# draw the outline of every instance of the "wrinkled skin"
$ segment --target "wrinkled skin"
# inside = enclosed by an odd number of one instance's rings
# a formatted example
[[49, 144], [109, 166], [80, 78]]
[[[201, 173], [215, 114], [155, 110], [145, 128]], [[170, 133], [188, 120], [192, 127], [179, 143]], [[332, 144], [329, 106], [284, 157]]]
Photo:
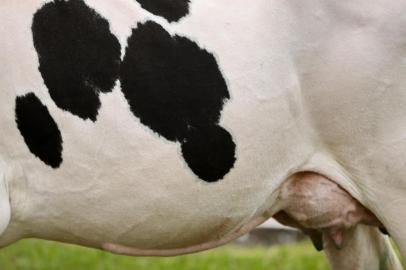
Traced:
[[[289, 225], [294, 225], [305, 230], [309, 230], [309, 235], [315, 235], [318, 233], [323, 233], [333, 241], [338, 248], [342, 248], [343, 237], [344, 231], [359, 224], [369, 225], [379, 227], [383, 226], [375, 216], [335, 183], [320, 175], [312, 173], [299, 173], [288, 180], [282, 187], [279, 197], [283, 210], [274, 216], [283, 223]], [[321, 238], [321, 235], [316, 237]]]

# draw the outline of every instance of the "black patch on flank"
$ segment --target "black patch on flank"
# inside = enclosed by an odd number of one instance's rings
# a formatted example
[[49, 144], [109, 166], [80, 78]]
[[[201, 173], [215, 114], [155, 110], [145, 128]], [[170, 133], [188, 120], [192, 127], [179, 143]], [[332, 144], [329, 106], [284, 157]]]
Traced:
[[16, 98], [16, 122], [19, 130], [24, 139], [25, 142], [32, 154], [33, 154], [45, 163], [53, 168], [58, 168], [62, 162], [62, 138], [61, 133], [56, 123], [50, 114], [46, 106], [41, 103], [41, 102], [34, 93], [30, 93], [24, 96], [20, 96]]
[[187, 163], [194, 173], [202, 179], [210, 182], [222, 179], [233, 167], [235, 160], [235, 145], [230, 134], [218, 125], [224, 103], [229, 97], [227, 86], [214, 56], [187, 38], [178, 36], [172, 36], [158, 24], [151, 21], [149, 21], [133, 29], [131, 36], [128, 40], [128, 45], [121, 67], [120, 79], [123, 93], [129, 103], [132, 112], [142, 123], [170, 141], [179, 141], [182, 145], [182, 152]]
[[121, 48], [117, 38], [110, 32], [109, 23], [81, 0], [56, 0], [43, 5], [34, 15], [32, 27], [34, 45], [39, 57], [39, 70], [49, 91], [50, 95], [58, 107], [84, 119], [96, 120], [100, 105], [99, 92], [109, 92], [113, 88], [119, 72]]
[[214, 125], [220, 120], [220, 112], [225, 101], [229, 96], [226, 84], [214, 57], [209, 53], [187, 38], [177, 36], [173, 37], [159, 25], [150, 21], [144, 24], [139, 24], [137, 29], [133, 29], [132, 35], [128, 40], [128, 44], [121, 68], [120, 76], [122, 89], [134, 114], [139, 117], [142, 123], [148, 126], [169, 140], [176, 141], [182, 141], [187, 135], [190, 130], [198, 126], [207, 126]]
[[189, 13], [189, 4], [190, 0], [135, 0], [140, 3], [141, 7], [145, 9], [153, 14], [163, 17], [170, 22], [177, 21]]
[[182, 144], [182, 151], [184, 159], [194, 173], [206, 181], [211, 182], [219, 180], [222, 176], [226, 175], [235, 162], [235, 145], [230, 134], [226, 130], [219, 126], [209, 126], [207, 127], [202, 127], [189, 133]]

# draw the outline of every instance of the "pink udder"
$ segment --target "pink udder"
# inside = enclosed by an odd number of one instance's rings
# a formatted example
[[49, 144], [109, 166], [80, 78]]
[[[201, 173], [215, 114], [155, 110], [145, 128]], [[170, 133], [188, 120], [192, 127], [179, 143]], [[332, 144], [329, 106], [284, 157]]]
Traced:
[[333, 241], [338, 248], [341, 247], [343, 240], [343, 235], [346, 230], [359, 224], [364, 224], [378, 226], [382, 226], [378, 219], [367, 209], [363, 206], [348, 193], [334, 182], [321, 175], [309, 172], [303, 172], [295, 175], [286, 181], [281, 188], [280, 198], [283, 210], [274, 217], [284, 224], [296, 227], [302, 230], [310, 236], [318, 249], [322, 249], [322, 233], [326, 233]]

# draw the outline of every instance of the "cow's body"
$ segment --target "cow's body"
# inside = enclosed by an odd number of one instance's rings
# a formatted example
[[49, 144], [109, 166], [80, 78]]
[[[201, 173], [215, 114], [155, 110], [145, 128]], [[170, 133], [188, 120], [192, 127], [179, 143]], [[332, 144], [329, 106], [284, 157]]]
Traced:
[[[406, 2], [395, 0], [357, 1], [281, 1], [259, 0], [249, 3], [244, 0], [190, 1], [190, 15], [172, 23], [143, 9], [135, 0], [107, 1], [87, 0], [86, 4], [109, 22], [111, 32], [121, 44], [121, 59], [125, 58], [127, 41], [138, 22], [155, 21], [171, 34], [186, 37], [214, 55], [229, 92], [217, 124], [229, 133], [235, 146], [235, 162], [222, 178], [209, 184], [191, 169], [180, 152], [184, 139], [173, 139], [165, 133], [158, 134], [131, 111], [118, 79], [112, 92], [99, 94], [101, 105], [95, 122], [91, 115], [86, 119], [61, 108], [50, 95], [39, 70], [38, 46], [34, 46], [32, 28], [34, 15], [45, 3], [41, 0], [19, 1], [7, 0], [0, 3], [0, 87], [1, 113], [0, 172], [8, 186], [12, 215], [8, 223], [8, 199], [3, 200], [0, 222], [6, 229], [0, 239], [0, 244], [5, 245], [24, 237], [38, 237], [110, 249], [126, 246], [140, 250], [153, 250], [186, 252], [210, 247], [231, 239], [279, 211], [277, 200], [279, 187], [292, 174], [303, 171], [317, 172], [337, 183], [375, 214], [388, 229], [406, 256], [406, 215], [406, 144], [405, 137], [406, 115], [406, 17]], [[63, 141], [62, 162], [56, 169], [46, 164], [30, 152], [16, 124], [15, 99], [33, 92], [47, 108], [58, 127]]]

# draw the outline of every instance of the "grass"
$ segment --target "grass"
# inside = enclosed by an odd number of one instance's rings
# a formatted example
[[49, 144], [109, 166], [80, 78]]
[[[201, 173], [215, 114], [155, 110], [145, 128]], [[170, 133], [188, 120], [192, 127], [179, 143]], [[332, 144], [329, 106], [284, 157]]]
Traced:
[[169, 258], [152, 258], [119, 256], [96, 250], [76, 246], [37, 240], [24, 240], [0, 251], [0, 270], [164, 270], [270, 270], [328, 270], [327, 262], [322, 253], [317, 253], [309, 242], [303, 242], [296, 244], [271, 247], [252, 247], [228, 246], [209, 251], [191, 255]]

